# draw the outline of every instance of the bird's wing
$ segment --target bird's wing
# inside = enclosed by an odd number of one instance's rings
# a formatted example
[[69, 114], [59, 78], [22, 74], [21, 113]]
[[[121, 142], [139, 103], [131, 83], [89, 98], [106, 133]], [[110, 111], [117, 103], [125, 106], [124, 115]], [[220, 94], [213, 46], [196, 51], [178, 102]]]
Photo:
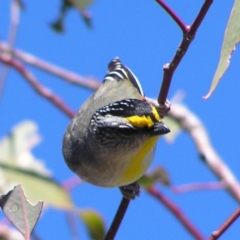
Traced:
[[133, 86], [137, 89], [140, 94], [140, 95], [144, 96], [144, 94], [140, 83], [137, 78], [132, 72], [129, 68], [123, 65], [118, 57], [116, 57], [109, 63], [108, 68], [108, 73], [105, 77], [103, 82], [110, 81], [130, 81]]

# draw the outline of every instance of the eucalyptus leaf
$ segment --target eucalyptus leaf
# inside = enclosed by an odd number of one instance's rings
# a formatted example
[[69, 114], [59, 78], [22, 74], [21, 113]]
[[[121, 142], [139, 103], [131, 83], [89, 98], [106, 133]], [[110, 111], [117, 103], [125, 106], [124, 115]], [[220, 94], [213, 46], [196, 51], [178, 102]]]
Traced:
[[230, 63], [230, 59], [233, 52], [236, 48], [236, 45], [239, 44], [240, 40], [240, 0], [235, 0], [229, 19], [225, 32], [225, 33], [221, 50], [221, 53], [218, 65], [213, 78], [210, 89], [206, 96], [204, 96], [204, 100], [205, 99], [209, 98], [217, 86], [220, 80], [226, 71]]
[[92, 240], [100, 240], [104, 239], [105, 233], [105, 224], [102, 216], [96, 211], [92, 209], [82, 209], [78, 211], [79, 215], [79, 216], [84, 223], [87, 228], [89, 235], [90, 236]]
[[22, 233], [26, 240], [30, 240], [30, 235], [38, 220], [40, 216], [43, 206], [43, 202], [39, 202], [34, 206], [30, 204], [26, 198], [24, 193], [23, 190], [20, 185], [19, 185], [14, 188], [14, 189], [10, 191], [5, 195], [4, 194], [1, 198], [0, 204], [3, 211], [6, 216], [18, 230]]

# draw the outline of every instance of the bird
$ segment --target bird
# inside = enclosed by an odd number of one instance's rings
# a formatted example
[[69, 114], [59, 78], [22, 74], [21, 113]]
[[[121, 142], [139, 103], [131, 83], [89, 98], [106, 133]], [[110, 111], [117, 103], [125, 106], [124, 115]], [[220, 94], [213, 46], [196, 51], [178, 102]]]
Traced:
[[145, 97], [141, 86], [137, 78], [127, 66], [123, 65], [117, 56], [108, 64], [108, 71], [97, 91], [83, 103], [65, 131], [62, 147], [63, 156], [68, 167], [84, 181], [97, 186], [106, 187], [119, 187], [124, 197], [128, 199], [133, 199], [140, 194], [139, 187], [137, 181], [146, 171], [153, 160], [156, 148], [156, 144], [160, 136], [169, 133], [170, 129], [162, 122], [162, 116], [159, 108]]

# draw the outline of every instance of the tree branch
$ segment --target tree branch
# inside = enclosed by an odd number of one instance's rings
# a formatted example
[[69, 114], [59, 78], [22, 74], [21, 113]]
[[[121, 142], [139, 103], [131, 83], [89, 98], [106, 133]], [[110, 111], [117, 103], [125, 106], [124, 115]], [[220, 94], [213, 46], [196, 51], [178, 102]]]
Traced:
[[219, 238], [231, 225], [239, 216], [240, 218], [240, 207], [238, 207], [230, 217], [220, 226], [218, 230], [213, 231], [209, 239], [210, 240], [215, 240]]
[[55, 65], [36, 57], [35, 56], [25, 52], [18, 50], [14, 50], [6, 43], [0, 42], [0, 50], [3, 52], [12, 53], [12, 55], [21, 60], [36, 67], [56, 76], [57, 76], [73, 84], [79, 85], [88, 89], [95, 90], [99, 87], [101, 83], [99, 81], [92, 77], [86, 78], [79, 75], [75, 73], [59, 67]]
[[187, 218], [183, 213], [178, 207], [178, 206], [165, 196], [160, 193], [154, 186], [150, 186], [152, 187], [146, 188], [146, 190], [149, 194], [153, 196], [161, 202], [170, 212], [174, 214], [174, 215], [179, 221], [194, 238], [195, 239], [199, 240], [203, 240], [205, 239], [202, 235], [197, 229], [191, 222], [191, 221], [187, 219]]
[[[183, 40], [178, 49], [173, 59], [170, 64], [165, 64], [164, 69], [164, 75], [162, 84], [160, 92], [158, 98], [158, 103], [163, 106], [165, 106], [166, 101], [169, 89], [171, 84], [172, 76], [176, 68], [180, 62], [188, 48], [195, 35], [197, 30], [208, 10], [213, 0], [206, 0], [201, 9], [193, 24], [192, 23], [193, 28], [191, 27], [187, 27], [179, 17], [164, 3], [160, 0], [156, 0], [167, 12], [181, 28], [184, 34]], [[113, 238], [107, 238], [108, 240], [113, 239], [120, 225], [121, 221], [116, 220], [120, 218], [123, 218], [130, 201], [123, 198], [112, 224], [107, 234], [112, 231], [116, 231], [113, 236]], [[123, 202], [125, 202], [124, 209], [121, 208]], [[114, 230], [110, 229], [114, 226]], [[202, 237], [198, 239], [203, 239]]]
[[73, 111], [56, 95], [48, 89], [40, 84], [31, 72], [30, 72], [25, 68], [23, 64], [22, 64], [18, 61], [12, 58], [2, 54], [0, 54], [0, 61], [5, 64], [11, 66], [21, 74], [24, 78], [34, 89], [34, 90], [45, 98], [47, 99], [56, 106], [68, 116], [71, 118], [75, 115]]
[[166, 11], [177, 24], [181, 29], [183, 32], [187, 31], [187, 26], [177, 14], [162, 0], [156, 0], [157, 3]]
[[[13, 48], [14, 46], [17, 34], [17, 32], [19, 24], [20, 8], [19, 4], [17, 0], [12, 0], [11, 6], [10, 23], [8, 38], [8, 41], [10, 48]], [[0, 99], [3, 94], [4, 87], [8, 73], [9, 67], [4, 65], [1, 69], [0, 72]], [[8, 53], [10, 57], [12, 55]]]
[[130, 202], [130, 200], [123, 197], [119, 206], [117, 213], [116, 213], [113, 221], [104, 239], [105, 240], [113, 240], [118, 230], [123, 218], [125, 214], [127, 209]]
[[212, 171], [222, 182], [231, 195], [240, 203], [240, 185], [238, 181], [227, 165], [225, 163], [218, 155], [212, 146], [206, 130], [205, 129], [201, 121], [191, 112], [184, 106], [180, 104], [173, 104], [169, 113], [169, 116], [179, 123], [182, 128], [187, 131], [195, 144], [200, 156]]
[[62, 183], [63, 188], [67, 191], [69, 192], [71, 190], [77, 186], [78, 186], [84, 182], [76, 175], [74, 175], [74, 176], [68, 179], [63, 182]]
[[181, 43], [177, 50], [175, 55], [170, 63], [164, 65], [163, 69], [164, 73], [163, 80], [158, 98], [158, 100], [159, 104], [164, 105], [166, 101], [169, 90], [174, 72], [177, 67], [182, 59], [195, 36], [197, 30], [205, 16], [211, 5], [213, 1], [214, 0], [205, 0], [205, 1], [197, 16], [191, 26], [187, 27], [182, 21], [167, 5], [167, 4], [160, 0], [155, 0], [160, 4], [158, 5], [162, 6], [180, 27], [183, 33], [183, 38]]
[[195, 183], [187, 184], [179, 186], [170, 186], [170, 189], [175, 193], [184, 193], [192, 191], [207, 190], [221, 190], [226, 187], [224, 182], [210, 182], [208, 183]]

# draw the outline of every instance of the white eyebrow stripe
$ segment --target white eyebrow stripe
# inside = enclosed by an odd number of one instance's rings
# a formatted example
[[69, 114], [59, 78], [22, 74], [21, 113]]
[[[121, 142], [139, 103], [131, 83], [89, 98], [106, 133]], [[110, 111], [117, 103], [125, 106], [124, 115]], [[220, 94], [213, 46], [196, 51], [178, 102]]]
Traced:
[[130, 69], [122, 64], [119, 58], [115, 58], [109, 63], [108, 68], [108, 74], [105, 76], [104, 81], [108, 80], [112, 81], [129, 80], [132, 84], [139, 92], [143, 97], [144, 95], [144, 93], [141, 85], [138, 79]]
[[125, 67], [132, 75], [134, 79], [134, 80], [136, 83], [142, 96], [144, 96], [144, 93], [141, 85], [138, 79], [131, 70], [127, 67]]
[[106, 76], [104, 79], [104, 81], [108, 80], [113, 81], [115, 80], [114, 77], [110, 76]]
[[123, 79], [127, 78], [126, 74], [125, 76], [122, 74], [118, 72], [120, 71], [112, 71], [108, 74], [110, 75], [114, 74], [118, 76], [119, 78]]

